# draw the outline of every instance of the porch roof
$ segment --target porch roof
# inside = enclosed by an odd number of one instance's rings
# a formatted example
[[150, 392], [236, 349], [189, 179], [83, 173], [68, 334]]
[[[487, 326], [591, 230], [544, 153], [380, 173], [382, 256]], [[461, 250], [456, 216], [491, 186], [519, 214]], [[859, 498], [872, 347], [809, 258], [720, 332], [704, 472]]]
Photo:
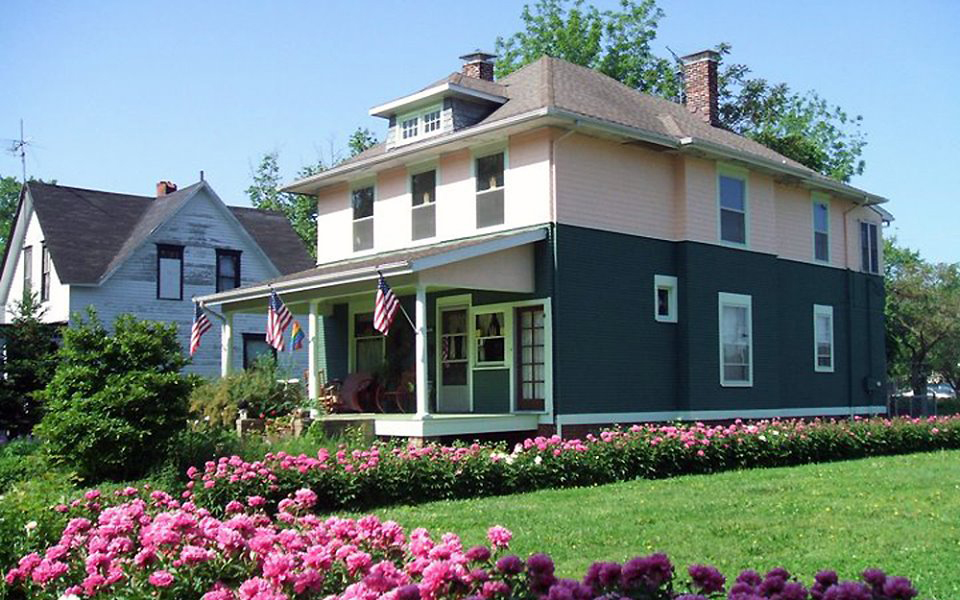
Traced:
[[412, 248], [403, 249], [323, 264], [308, 270], [279, 277], [259, 283], [219, 293], [196, 297], [194, 301], [206, 306], [233, 305], [266, 300], [272, 289], [281, 294], [289, 294], [375, 280], [381, 271], [385, 277], [406, 276], [530, 244], [548, 238], [548, 226], [538, 226], [499, 232], [492, 234], [454, 240]]

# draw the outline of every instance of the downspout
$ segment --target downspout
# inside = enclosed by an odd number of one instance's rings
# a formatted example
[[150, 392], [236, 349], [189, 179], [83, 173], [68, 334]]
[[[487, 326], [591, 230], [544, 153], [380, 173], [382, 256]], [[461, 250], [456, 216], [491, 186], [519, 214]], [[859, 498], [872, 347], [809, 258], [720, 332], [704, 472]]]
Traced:
[[580, 125], [580, 121], [575, 118], [572, 128], [557, 138], [551, 141], [550, 150], [550, 166], [551, 170], [550, 183], [550, 218], [552, 234], [550, 242], [552, 249], [552, 286], [551, 317], [553, 329], [553, 367], [552, 371], [554, 379], [552, 387], [553, 417], [556, 424], [556, 434], [562, 438], [562, 424], [557, 413], [558, 404], [556, 378], [559, 372], [558, 365], [558, 341], [560, 337], [557, 331], [558, 321], [557, 317], [558, 313], [559, 281], [557, 238], [558, 223], [557, 218], [557, 170], [556, 165], [557, 147], [559, 143], [576, 132]]

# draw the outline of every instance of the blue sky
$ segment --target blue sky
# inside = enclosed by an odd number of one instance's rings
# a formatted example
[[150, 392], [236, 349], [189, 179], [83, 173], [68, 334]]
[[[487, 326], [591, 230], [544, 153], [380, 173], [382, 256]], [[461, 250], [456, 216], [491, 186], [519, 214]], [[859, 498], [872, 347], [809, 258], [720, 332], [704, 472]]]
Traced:
[[[251, 168], [265, 151], [278, 150], [285, 176], [345, 145], [347, 135], [359, 124], [383, 134], [384, 121], [367, 116], [368, 107], [413, 90], [459, 68], [458, 55], [475, 48], [492, 49], [495, 36], [518, 30], [521, 3], [492, 0], [463, 9], [450, 2], [271, 2], [166, 0], [162, 2], [5, 0], [0, 23], [0, 138], [15, 138], [20, 117], [35, 144], [28, 157], [28, 174], [69, 185], [151, 195], [157, 180], [170, 179], [183, 186], [197, 180], [201, 169], [227, 204], [245, 204]], [[725, 41], [733, 45], [732, 61], [749, 64], [755, 74], [803, 90], [814, 89], [827, 99], [864, 118], [866, 172], [851, 183], [892, 200], [887, 206], [897, 217], [893, 228], [900, 241], [936, 261], [960, 262], [960, 52], [953, 42], [960, 37], [960, 1], [821, 1], [791, 2], [660, 0], [665, 16], [653, 48], [666, 56], [666, 45], [681, 55]], [[0, 175], [20, 175], [19, 160], [1, 153]], [[597, 6], [611, 6], [613, 1], [597, 0]]]

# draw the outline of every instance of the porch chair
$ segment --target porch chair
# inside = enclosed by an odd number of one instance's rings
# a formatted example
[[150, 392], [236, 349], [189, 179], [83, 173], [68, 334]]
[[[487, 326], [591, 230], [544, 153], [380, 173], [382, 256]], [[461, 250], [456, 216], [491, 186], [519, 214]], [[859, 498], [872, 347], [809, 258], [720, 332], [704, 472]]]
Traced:
[[415, 396], [413, 391], [416, 379], [416, 375], [415, 371], [405, 371], [401, 373], [395, 389], [389, 390], [384, 386], [378, 386], [376, 397], [376, 404], [378, 411], [384, 413], [388, 412], [384, 407], [389, 408], [394, 405], [399, 413], [405, 413], [414, 408]]
[[320, 404], [328, 414], [352, 412], [364, 412], [364, 407], [361, 403], [364, 398], [369, 406], [369, 396], [371, 392], [375, 392], [375, 379], [372, 375], [365, 373], [351, 373], [342, 382], [338, 380], [332, 380], [321, 388], [318, 400]]

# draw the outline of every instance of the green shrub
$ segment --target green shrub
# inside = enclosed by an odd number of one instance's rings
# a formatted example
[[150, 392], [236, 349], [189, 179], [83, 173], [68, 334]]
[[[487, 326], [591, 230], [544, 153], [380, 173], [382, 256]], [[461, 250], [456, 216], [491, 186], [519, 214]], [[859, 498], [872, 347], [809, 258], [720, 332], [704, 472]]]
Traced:
[[[184, 429], [171, 438], [167, 445], [166, 456], [162, 468], [174, 477], [182, 479], [189, 467], [199, 465], [222, 456], [230, 456], [238, 454], [244, 454], [245, 442], [234, 431], [222, 428], [202, 427]], [[257, 444], [257, 448], [262, 450], [262, 445]]]
[[193, 379], [179, 372], [185, 363], [176, 335], [176, 326], [139, 320], [129, 315], [121, 315], [115, 321], [112, 334], [107, 331], [91, 308], [87, 322], [77, 316], [75, 325], [65, 331], [57, 368], [50, 385], [39, 395], [48, 409], [36, 430], [54, 461], [70, 467], [85, 481], [134, 479], [141, 476], [162, 459], [165, 445], [174, 434], [187, 426], [187, 399], [193, 386]]
[[190, 398], [190, 410], [197, 417], [214, 426], [232, 426], [240, 409], [246, 410], [249, 416], [255, 418], [275, 417], [289, 414], [304, 404], [305, 397], [301, 386], [286, 383], [287, 375], [277, 364], [276, 360], [269, 355], [260, 357], [251, 368], [215, 381], [209, 381], [195, 389]]
[[38, 441], [20, 438], [0, 446], [0, 495], [8, 489], [15, 483], [32, 478], [48, 470], [49, 466]]

